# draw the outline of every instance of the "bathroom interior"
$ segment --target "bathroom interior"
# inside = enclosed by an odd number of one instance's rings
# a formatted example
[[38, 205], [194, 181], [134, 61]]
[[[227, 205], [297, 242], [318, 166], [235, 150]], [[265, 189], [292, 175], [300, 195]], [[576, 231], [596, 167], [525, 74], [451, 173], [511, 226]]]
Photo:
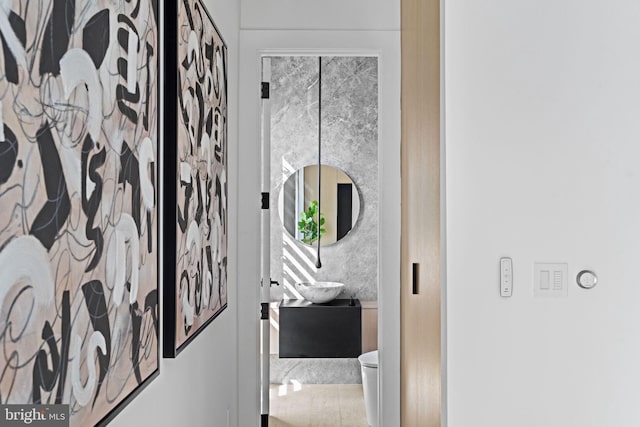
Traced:
[[[269, 300], [269, 400], [270, 426], [311, 425], [321, 416], [325, 425], [333, 425], [326, 417], [337, 417], [334, 425], [373, 426], [377, 425], [378, 223], [378, 58], [374, 56], [305, 56], [272, 56], [263, 58], [263, 74], [269, 76], [269, 96], [266, 119], [268, 131], [263, 133], [270, 143], [270, 236], [269, 253], [271, 282]], [[324, 284], [334, 292], [313, 304], [315, 288]]]

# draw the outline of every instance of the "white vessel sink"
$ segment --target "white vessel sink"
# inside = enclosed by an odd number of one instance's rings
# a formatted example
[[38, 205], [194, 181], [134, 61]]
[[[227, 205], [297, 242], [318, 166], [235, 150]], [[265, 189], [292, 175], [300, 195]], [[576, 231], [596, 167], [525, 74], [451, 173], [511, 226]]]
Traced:
[[299, 282], [294, 285], [296, 290], [301, 294], [303, 298], [315, 304], [326, 303], [332, 301], [341, 293], [344, 288], [344, 284], [337, 282], [317, 282], [313, 283], [309, 282]]

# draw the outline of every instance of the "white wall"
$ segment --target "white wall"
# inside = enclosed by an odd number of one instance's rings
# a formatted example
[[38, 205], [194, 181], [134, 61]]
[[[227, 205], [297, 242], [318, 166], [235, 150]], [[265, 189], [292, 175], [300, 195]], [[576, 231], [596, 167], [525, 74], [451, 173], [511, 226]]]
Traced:
[[302, 30], [400, 30], [400, 0], [326, 0], [322, 1], [302, 0], [241, 0], [241, 29]]
[[[243, 159], [239, 165], [239, 251], [242, 255], [242, 268], [238, 271], [239, 331], [239, 400], [242, 404], [238, 425], [250, 427], [257, 425], [259, 412], [258, 377], [258, 351], [259, 233], [260, 156], [259, 111], [259, 55], [264, 54], [295, 54], [310, 53], [326, 55], [339, 53], [348, 55], [367, 54], [379, 55], [379, 161], [380, 193], [379, 280], [381, 285], [378, 290], [380, 323], [379, 329], [381, 381], [383, 397], [381, 426], [399, 426], [399, 275], [400, 221], [400, 64], [399, 1], [378, 0], [375, 7], [361, 0], [321, 2], [299, 2], [242, 0], [241, 12], [240, 65], [240, 150]], [[323, 30], [310, 31], [314, 26]], [[339, 31], [344, 29], [368, 31]]]
[[[539, 427], [640, 426], [638, 390], [640, 382], [640, 289], [637, 271], [640, 243], [640, 2], [627, 1], [593, 2], [577, 0], [494, 0], [486, 2], [451, 0], [446, 3], [446, 153], [448, 260], [448, 375], [449, 426]], [[569, 266], [569, 297], [549, 300], [532, 296], [533, 262], [566, 262]], [[498, 296], [498, 261], [501, 256], [513, 257], [515, 277], [513, 298], [503, 299]], [[601, 279], [595, 289], [586, 292], [575, 285], [576, 273], [584, 268], [593, 269]]]
[[135, 425], [164, 426], [169, 427], [182, 426], [197, 427], [214, 426], [219, 427], [238, 426], [237, 377], [238, 366], [237, 357], [237, 280], [237, 208], [238, 116], [238, 61], [239, 5], [236, 0], [205, 0], [206, 5], [228, 46], [228, 98], [229, 121], [228, 126], [229, 158], [229, 231], [228, 308], [217, 318], [175, 359], [161, 359], [160, 375], [115, 418], [111, 425], [127, 427]]

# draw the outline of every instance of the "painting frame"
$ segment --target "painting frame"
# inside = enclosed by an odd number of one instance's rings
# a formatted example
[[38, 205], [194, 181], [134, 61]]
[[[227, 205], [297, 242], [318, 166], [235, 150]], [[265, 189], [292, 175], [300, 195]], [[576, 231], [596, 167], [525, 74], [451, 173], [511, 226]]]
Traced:
[[[14, 190], [12, 172], [23, 180], [21, 191], [26, 195], [31, 172], [45, 185], [33, 184], [33, 200], [45, 200], [42, 210], [28, 211], [29, 206], [11, 205], [12, 199], [0, 199], [0, 208], [22, 209], [22, 226], [13, 234], [0, 230], [0, 265], [7, 267], [14, 258], [12, 251], [22, 243], [23, 250], [43, 247], [42, 256], [30, 255], [31, 270], [51, 270], [53, 297], [38, 313], [35, 295], [28, 316], [17, 310], [22, 295], [37, 294], [35, 274], [27, 269], [17, 272], [14, 288], [23, 286], [19, 293], [0, 282], [0, 340], [13, 339], [12, 322], [23, 319], [25, 327], [18, 336], [29, 345], [15, 346], [17, 353], [34, 346], [37, 352], [33, 357], [33, 390], [29, 401], [21, 401], [20, 383], [11, 385], [8, 396], [0, 378], [1, 404], [70, 404], [70, 425], [107, 425], [160, 375], [161, 254], [163, 245], [160, 179], [163, 168], [160, 82], [163, 77], [161, 36], [163, 16], [160, 0], [142, 0], [133, 4], [58, 0], [49, 3], [36, 1], [16, 6], [7, 12], [14, 34], [2, 33], [3, 60], [10, 71], [0, 79], [4, 97], [0, 96], [0, 126], [4, 126], [0, 146], [0, 163], [4, 165], [10, 151], [16, 152], [10, 170], [2, 176], [0, 198]], [[43, 325], [41, 344], [24, 332]], [[17, 100], [23, 92], [30, 96], [28, 103]], [[124, 267], [112, 262], [124, 256]], [[33, 46], [23, 52], [17, 43]], [[92, 377], [90, 361], [99, 372]], [[13, 127], [6, 141], [4, 131]], [[21, 375], [16, 366], [13, 380]], [[3, 224], [11, 222], [0, 214]], [[75, 363], [74, 354], [84, 361]], [[38, 118], [37, 133], [32, 131]], [[5, 297], [15, 298], [10, 305]]]
[[[228, 170], [228, 74], [227, 45], [211, 14], [202, 0], [176, 0], [165, 3], [165, 14], [176, 18], [165, 20], [165, 38], [176, 42], [165, 43], [165, 96], [164, 105], [166, 174], [164, 193], [166, 203], [164, 229], [163, 342], [163, 358], [174, 358], [192, 342], [227, 308], [228, 302], [227, 292], [228, 214], [227, 204], [228, 198], [226, 178]], [[200, 115], [200, 121], [195, 126], [199, 135], [207, 125], [200, 123], [204, 120], [208, 123], [215, 122], [220, 136], [211, 129], [205, 130], [204, 135], [210, 138], [216, 148], [209, 151], [210, 160], [218, 167], [222, 163], [222, 171], [215, 174], [215, 183], [199, 178], [198, 164], [206, 164], [207, 160], [199, 157], [202, 138], [195, 138], [188, 133], [192, 118], [188, 118], [183, 107], [187, 102], [184, 98], [188, 88], [194, 95], [199, 89], [185, 86], [186, 74], [200, 73], [197, 62], [199, 57], [208, 59], [213, 81], [217, 81], [220, 93], [215, 95], [214, 106], [207, 103], [211, 96], [198, 96], [199, 108], [220, 108], [220, 116], [213, 120], [206, 120], [212, 116], [206, 113]], [[185, 257], [192, 252], [192, 246], [184, 243], [188, 238], [185, 228], [185, 223], [201, 203], [207, 206], [204, 210], [205, 221], [212, 222], [208, 204], [200, 199], [201, 188], [205, 189], [203, 198], [218, 206], [218, 214], [213, 223], [223, 230], [223, 240], [219, 240], [216, 248], [214, 244], [207, 246], [215, 238], [200, 242], [202, 257], [196, 272], [185, 273]], [[203, 292], [209, 276], [214, 276], [211, 283], [218, 281], [218, 300], [216, 306], [202, 315], [198, 314], [197, 303], [193, 329], [186, 332], [187, 322], [181, 311], [187, 297], [190, 301], [193, 293], [198, 299], [198, 288], [204, 300], [208, 294], [210, 303], [214, 291]], [[193, 177], [185, 179], [199, 183], [190, 190], [193, 196], [185, 196], [184, 170], [185, 166], [184, 151], [188, 136], [195, 148], [190, 148], [193, 158], [190, 169]], [[187, 41], [193, 43], [193, 34], [197, 35], [197, 47], [205, 49], [185, 56], [183, 51]], [[199, 226], [200, 234], [211, 233], [211, 226]], [[221, 147], [220, 162], [212, 152], [218, 152], [218, 143]], [[217, 253], [218, 276], [213, 267]], [[211, 47], [204, 38], [212, 34]], [[220, 194], [211, 194], [211, 188], [220, 189]], [[206, 255], [204, 249], [214, 246]], [[187, 263], [193, 268], [195, 263], [191, 260]], [[218, 46], [220, 51], [220, 59], [216, 55]], [[205, 264], [211, 275], [206, 275]], [[191, 287], [191, 278], [197, 283]], [[185, 288], [190, 295], [185, 297]]]

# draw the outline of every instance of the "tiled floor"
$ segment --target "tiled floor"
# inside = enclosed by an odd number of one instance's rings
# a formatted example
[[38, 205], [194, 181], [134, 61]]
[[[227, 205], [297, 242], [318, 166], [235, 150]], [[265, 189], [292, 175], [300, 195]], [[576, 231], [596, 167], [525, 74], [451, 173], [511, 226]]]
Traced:
[[362, 385], [358, 384], [335, 385], [331, 384], [299, 384], [291, 385], [284, 386], [274, 385], [270, 386], [270, 418], [269, 423], [270, 427], [367, 427]]

